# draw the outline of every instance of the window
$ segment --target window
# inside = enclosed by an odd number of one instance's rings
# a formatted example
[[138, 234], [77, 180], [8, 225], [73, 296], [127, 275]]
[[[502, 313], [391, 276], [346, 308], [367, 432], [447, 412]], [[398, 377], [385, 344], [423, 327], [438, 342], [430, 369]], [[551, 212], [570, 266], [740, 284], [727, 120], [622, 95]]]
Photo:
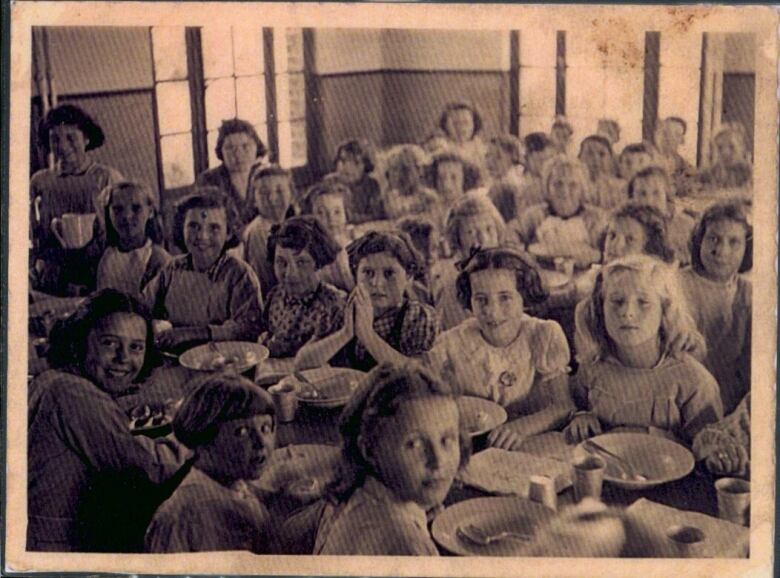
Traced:
[[301, 28], [274, 29], [273, 45], [274, 49], [274, 74], [277, 118], [278, 150], [279, 163], [286, 168], [297, 168], [307, 164], [306, 110], [306, 94], [305, 89], [303, 33]]

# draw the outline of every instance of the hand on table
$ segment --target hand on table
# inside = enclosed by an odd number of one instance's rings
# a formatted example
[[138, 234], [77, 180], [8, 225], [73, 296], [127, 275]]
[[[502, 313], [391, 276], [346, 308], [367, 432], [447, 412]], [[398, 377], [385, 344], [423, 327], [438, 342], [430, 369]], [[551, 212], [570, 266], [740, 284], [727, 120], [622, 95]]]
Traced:
[[600, 423], [597, 417], [590, 413], [584, 413], [575, 416], [571, 421], [564, 431], [565, 436], [568, 443], [578, 443], [584, 440], [602, 433]]
[[518, 450], [527, 437], [519, 432], [517, 426], [511, 422], [500, 425], [492, 430], [488, 435], [488, 442], [491, 447], [507, 450]]
[[746, 451], [740, 444], [733, 443], [719, 445], [717, 449], [710, 454], [705, 459], [705, 464], [709, 471], [716, 475], [746, 475], [749, 465], [749, 457]]
[[204, 338], [203, 332], [203, 328], [197, 327], [176, 327], [160, 332], [156, 337], [156, 343], [159, 348], [164, 349], [172, 349], [188, 342], [199, 340]]

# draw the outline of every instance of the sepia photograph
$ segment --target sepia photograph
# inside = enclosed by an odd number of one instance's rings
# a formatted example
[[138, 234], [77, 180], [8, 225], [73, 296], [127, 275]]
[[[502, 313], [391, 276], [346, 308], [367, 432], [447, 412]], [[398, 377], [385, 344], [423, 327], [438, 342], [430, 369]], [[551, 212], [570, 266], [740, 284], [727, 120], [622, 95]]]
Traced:
[[5, 572], [47, 571], [437, 576], [771, 575], [774, 541], [777, 169], [777, 12], [771, 8], [369, 4], [53, 3], [32, 1], [12, 5], [9, 224]]

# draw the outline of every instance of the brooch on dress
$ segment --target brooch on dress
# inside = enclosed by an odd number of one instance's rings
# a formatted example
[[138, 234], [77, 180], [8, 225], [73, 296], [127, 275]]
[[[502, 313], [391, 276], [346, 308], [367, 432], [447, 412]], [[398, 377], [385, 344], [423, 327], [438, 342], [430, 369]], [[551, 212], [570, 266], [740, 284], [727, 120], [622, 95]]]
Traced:
[[517, 376], [514, 372], [506, 370], [502, 372], [499, 376], [498, 381], [501, 386], [509, 388], [515, 385], [517, 381]]

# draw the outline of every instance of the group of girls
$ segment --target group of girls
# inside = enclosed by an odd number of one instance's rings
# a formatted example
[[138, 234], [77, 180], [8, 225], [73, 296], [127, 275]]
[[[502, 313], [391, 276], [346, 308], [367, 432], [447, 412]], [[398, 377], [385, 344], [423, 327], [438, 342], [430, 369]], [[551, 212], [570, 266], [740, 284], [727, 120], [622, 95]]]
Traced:
[[[262, 497], [245, 483], [258, 476], [274, 446], [273, 408], [265, 392], [243, 380], [215, 376], [190, 393], [176, 415], [174, 430], [179, 454], [158, 444], [152, 448], [122, 431], [114, 398], [137, 384], [156, 348], [178, 351], [206, 341], [261, 340], [275, 357], [292, 358], [298, 370], [328, 364], [371, 372], [342, 414], [344, 472], [316, 511], [307, 551], [322, 554], [436, 554], [425, 521], [443, 500], [470, 451], [454, 399], [463, 394], [487, 398], [507, 408], [508, 421], [488, 434], [487, 444], [507, 450], [518, 450], [531, 435], [561, 429], [572, 442], [615, 428], [642, 429], [687, 443], [716, 473], [746, 473], [745, 436], [720, 435], [749, 402], [751, 289], [745, 274], [752, 264], [752, 229], [744, 202], [717, 202], [696, 221], [675, 208], [676, 187], [666, 168], [653, 163], [649, 147], [628, 145], [616, 164], [609, 136], [592, 135], [583, 140], [578, 161], [566, 155], [571, 128], [560, 118], [549, 135], [534, 132], [522, 141], [506, 135], [482, 142], [476, 110], [461, 103], [445, 107], [438, 132], [422, 145], [401, 146], [386, 157], [384, 177], [376, 179], [369, 173], [378, 166], [366, 144], [351, 140], [338, 148], [334, 172], [299, 196], [287, 169], [259, 163], [264, 146], [240, 120], [224, 125], [217, 147], [226, 169], [208, 177], [178, 204], [171, 228], [178, 255], [170, 256], [160, 242], [159, 200], [144, 185], [118, 181], [90, 201], [101, 210], [104, 234], [96, 235], [95, 287], [102, 289], [71, 322], [79, 331], [54, 332], [50, 371], [37, 378], [31, 391], [30, 423], [31, 482], [29, 543], [33, 549], [93, 547], [80, 537], [79, 499], [94, 472], [131, 470], [147, 480], [167, 480], [185, 453], [190, 459], [185, 479], [156, 513], [145, 536], [147, 550], [247, 549], [261, 552], [280, 548]], [[536, 243], [594, 265], [589, 271], [552, 290], [529, 248]], [[74, 487], [60, 505], [48, 501], [56, 463]], [[574, 336], [544, 314], [550, 305], [574, 309]], [[61, 413], [102, 404], [99, 421], [63, 419]], [[84, 450], [110, 431], [117, 436], [106, 455]], [[63, 528], [47, 545], [52, 518]], [[731, 174], [727, 160], [711, 175]], [[434, 154], [426, 174], [426, 149]]]

